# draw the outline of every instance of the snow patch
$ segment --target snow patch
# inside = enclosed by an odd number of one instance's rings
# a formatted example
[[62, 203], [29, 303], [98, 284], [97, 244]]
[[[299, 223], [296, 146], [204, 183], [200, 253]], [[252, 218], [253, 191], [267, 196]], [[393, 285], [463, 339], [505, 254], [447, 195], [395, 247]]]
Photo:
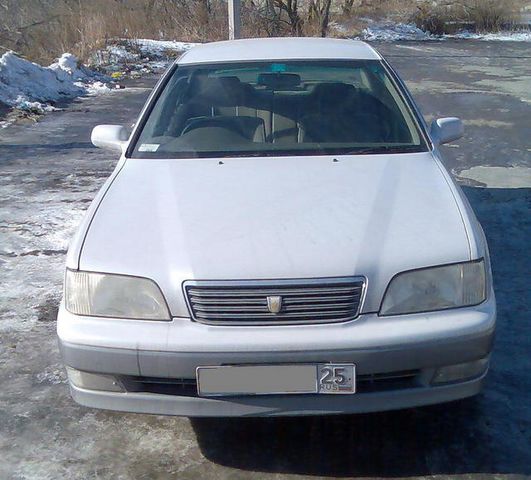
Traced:
[[65, 53], [54, 63], [47, 68], [19, 57], [13, 52], [6, 52], [0, 59], [0, 101], [9, 106], [38, 113], [42, 113], [55, 109], [51, 104], [66, 99], [88, 94], [100, 93], [110, 89], [104, 85], [111, 79], [79, 64], [77, 58], [69, 53]]
[[96, 82], [86, 85], [87, 94], [92, 95], [99, 95], [107, 93], [111, 91], [113, 89], [108, 85], [110, 84], [106, 83], [100, 81], [96, 81]]
[[475, 33], [464, 31], [456, 34], [450, 35], [445, 35], [444, 38], [467, 39], [471, 39], [489, 41], [506, 41], [529, 42], [531, 41], [531, 31], [511, 31], [507, 32], [487, 33], [482, 34], [480, 33]]
[[433, 35], [420, 29], [415, 24], [395, 23], [390, 21], [370, 23], [368, 27], [363, 30], [360, 39], [368, 41], [415, 41], [434, 40], [457, 39], [468, 39], [490, 41], [522, 41], [527, 42], [531, 41], [531, 30], [498, 32], [496, 33], [474, 33], [467, 31], [462, 31], [455, 34]]
[[387, 41], [410, 40], [428, 40], [437, 38], [425, 32], [412, 24], [385, 22], [386, 23], [376, 24], [369, 26], [362, 31], [361, 39], [368, 41]]
[[20, 109], [26, 111], [35, 113], [42, 114], [46, 112], [58, 111], [62, 109], [60, 109], [55, 107], [51, 105], [41, 103], [37, 101], [32, 102], [28, 100], [20, 94], [15, 101], [15, 106]]
[[[99, 187], [96, 177], [90, 176], [88, 183], [86, 174], [68, 176], [64, 180], [69, 185], [65, 191], [57, 188], [42, 188], [36, 179], [22, 173], [26, 164], [13, 164], [13, 166], [3, 165], [3, 175], [0, 187], [2, 198], [0, 205], [0, 337], [4, 331], [24, 331], [32, 328], [38, 320], [43, 299], [47, 299], [54, 304], [59, 304], [64, 273], [65, 255], [70, 240], [77, 228], [86, 210], [86, 203], [81, 203], [78, 199], [93, 196]], [[34, 175], [49, 175], [53, 178], [61, 178], [62, 172], [53, 164], [44, 170], [33, 170], [28, 167]], [[22, 194], [25, 190], [20, 186], [29, 182], [36, 184], [29, 191], [37, 190], [31, 196], [31, 202]]]
[[149, 73], [158, 73], [166, 69], [172, 61], [188, 50], [200, 44], [196, 43], [168, 40], [138, 39], [133, 40], [121, 39], [115, 39], [104, 49], [95, 52], [92, 59], [93, 64], [102, 69], [116, 78], [126, 75], [134, 77]]
[[36, 379], [39, 384], [45, 384], [54, 385], [65, 384], [68, 382], [66, 373], [64, 367], [60, 364], [55, 364], [47, 367], [44, 371], [37, 374]]
[[125, 45], [110, 45], [106, 47], [106, 49], [99, 52], [104, 56], [106, 53], [107, 59], [100, 60], [102, 63], [106, 61], [111, 64], [120, 64], [138, 61], [140, 58], [140, 54], [129, 50]]
[[184, 52], [200, 44], [199, 43], [175, 41], [158, 40], [148, 39], [138, 39], [133, 42], [139, 47], [140, 51], [144, 54], [156, 56], [164, 56], [168, 51], [173, 52]]

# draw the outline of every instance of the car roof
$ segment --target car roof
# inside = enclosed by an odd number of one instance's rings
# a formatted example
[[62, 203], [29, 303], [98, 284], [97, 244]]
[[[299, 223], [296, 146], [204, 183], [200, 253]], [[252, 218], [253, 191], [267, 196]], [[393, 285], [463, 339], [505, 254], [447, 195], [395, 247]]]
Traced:
[[382, 57], [370, 46], [362, 41], [345, 39], [315, 38], [299, 38], [287, 37], [285, 38], [267, 38], [245, 39], [207, 43], [193, 48], [180, 57], [177, 63], [181, 65], [203, 63], [216, 63], [236, 61], [300, 60], [378, 60]]

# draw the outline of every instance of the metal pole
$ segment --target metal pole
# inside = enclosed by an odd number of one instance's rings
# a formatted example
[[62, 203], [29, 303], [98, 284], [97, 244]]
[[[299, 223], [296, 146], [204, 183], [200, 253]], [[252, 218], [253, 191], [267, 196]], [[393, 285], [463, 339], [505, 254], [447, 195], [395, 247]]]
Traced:
[[229, 28], [229, 39], [232, 40], [240, 38], [241, 28], [241, 0], [228, 0], [228, 6]]

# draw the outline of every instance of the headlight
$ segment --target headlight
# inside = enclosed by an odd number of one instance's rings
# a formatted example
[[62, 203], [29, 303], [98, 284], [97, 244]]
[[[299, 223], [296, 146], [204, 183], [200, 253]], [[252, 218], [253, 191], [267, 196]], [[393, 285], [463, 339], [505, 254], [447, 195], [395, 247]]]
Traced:
[[169, 312], [163, 296], [157, 285], [150, 279], [120, 275], [67, 270], [65, 282], [65, 308], [72, 313], [80, 315], [134, 319], [151, 320], [170, 320]]
[[404, 272], [399, 274], [392, 279], [386, 291], [379, 315], [392, 315], [433, 311], [475, 305], [483, 302], [486, 298], [486, 277], [484, 259], [476, 261], [435, 267]]

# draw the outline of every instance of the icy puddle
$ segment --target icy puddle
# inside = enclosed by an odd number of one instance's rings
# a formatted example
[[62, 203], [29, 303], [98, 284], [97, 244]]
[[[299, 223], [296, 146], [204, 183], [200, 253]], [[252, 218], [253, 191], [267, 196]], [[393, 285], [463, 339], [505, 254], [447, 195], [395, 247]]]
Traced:
[[469, 169], [459, 172], [459, 176], [482, 183], [491, 188], [522, 188], [531, 187], [531, 168], [525, 167], [498, 167], [476, 166]]

